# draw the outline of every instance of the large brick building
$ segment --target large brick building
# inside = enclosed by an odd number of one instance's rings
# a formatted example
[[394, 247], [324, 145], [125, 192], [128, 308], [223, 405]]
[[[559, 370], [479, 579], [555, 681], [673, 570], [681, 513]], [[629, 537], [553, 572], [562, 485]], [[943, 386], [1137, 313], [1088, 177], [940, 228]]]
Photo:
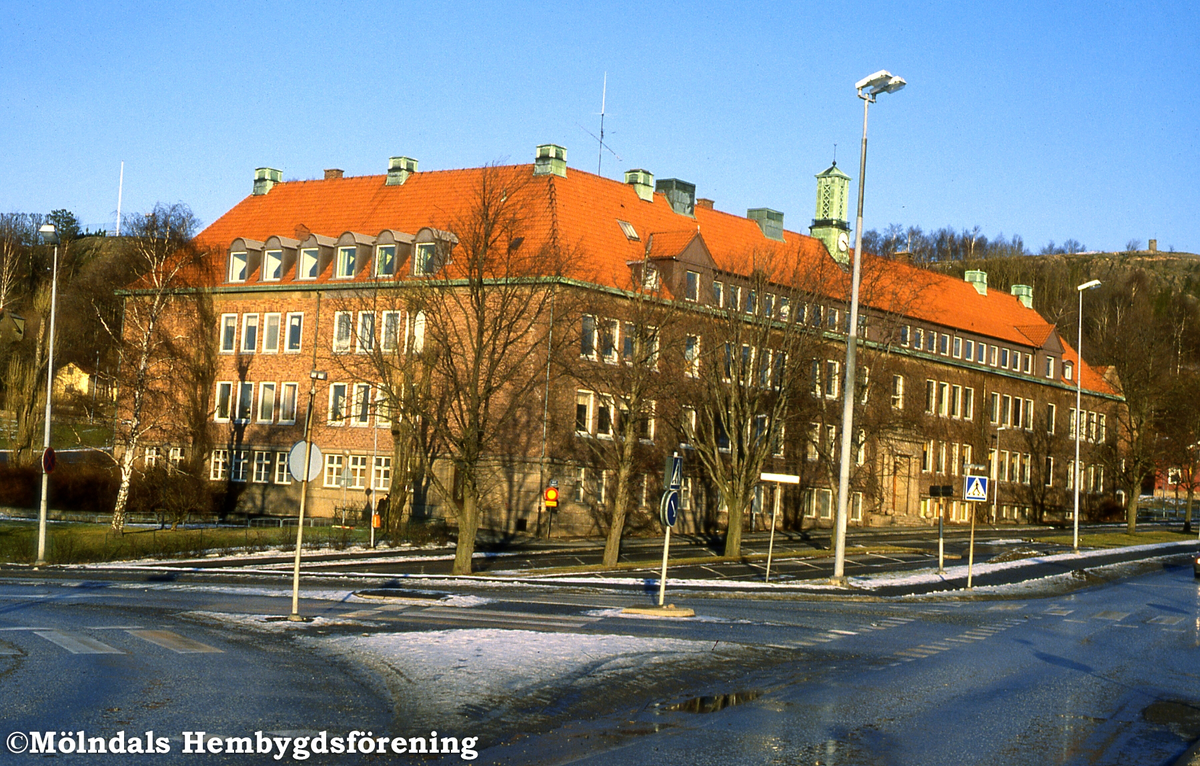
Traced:
[[[568, 255], [568, 269], [538, 276], [570, 298], [548, 322], [567, 353], [567, 365], [541, 354], [530, 358], [544, 379], [489, 458], [493, 479], [483, 504], [484, 525], [519, 531], [546, 530], [552, 521], [540, 505], [541, 489], [551, 478], [559, 482], [563, 501], [552, 523], [556, 533], [599, 533], [612, 500], [612, 478], [587, 447], [611, 436], [620, 406], [588, 370], [618, 369], [638, 333], [629, 316], [637, 290], [652, 278], [667, 302], [698, 317], [719, 308], [804, 326], [813, 339], [806, 400], [793, 408], [770, 466], [802, 475], [802, 485], [782, 498], [791, 523], [830, 524], [836, 502], [835, 448], [848, 296], [847, 177], [834, 166], [817, 177], [817, 211], [808, 235], [785, 229], [781, 212], [759, 207], [742, 216], [719, 211], [687, 182], [629, 170], [623, 183], [567, 167], [565, 149], [545, 144], [532, 164], [502, 169], [526, 178], [524, 229], [509, 247], [555, 247]], [[456, 231], [487, 168], [418, 172], [416, 161], [399, 156], [384, 175], [350, 177], [328, 170], [322, 180], [282, 182], [279, 170], [258, 169], [252, 193], [198, 237], [222, 262], [211, 285], [216, 353], [208, 478], [231, 489], [231, 510], [246, 515], [293, 515], [299, 490], [286, 474], [286, 451], [302, 437], [312, 369], [327, 373], [317, 384], [312, 435], [325, 454], [325, 471], [310, 487], [309, 512], [329, 516], [393, 489], [392, 412], [367, 360], [374, 351], [398, 352], [423, 342], [424, 315], [412, 305], [380, 298], [440, 275], [452, 286]], [[983, 272], [968, 272], [966, 281], [931, 273], [904, 260], [864, 257], [863, 423], [856, 452], [851, 524], [917, 524], [933, 517], [929, 486], [955, 483], [974, 464], [985, 464], [999, 486], [993, 502], [999, 522], [1066, 512], [1072, 491], [1076, 382], [1082, 380], [1083, 487], [1086, 507], [1094, 507], [1111, 488], [1103, 467], [1115, 448], [1114, 408], [1121, 405], [1110, 384], [1080, 359], [1059, 332], [1032, 308], [1033, 286], [1015, 285], [1009, 293], [989, 289]], [[678, 424], [693, 414], [686, 390], [704, 341], [686, 319], [654, 341], [664, 347], [658, 377], [681, 383], [655, 396], [639, 430], [638, 476], [629, 495], [634, 509], [654, 505], [662, 456], [686, 442]], [[721, 503], [709, 489], [700, 462], [688, 460], [684, 528], [716, 528], [723, 524]], [[763, 253], [797, 266], [789, 274], [821, 275], [799, 294], [754, 284], [756, 259]], [[450, 518], [454, 491], [438, 492], [425, 481], [412, 492], [412, 514]], [[162, 435], [146, 454], [181, 456], [194, 447]], [[454, 487], [453, 467], [445, 460], [430, 467]], [[965, 521], [967, 505], [951, 500], [947, 518]], [[757, 491], [758, 508], [769, 508], [770, 490]]]

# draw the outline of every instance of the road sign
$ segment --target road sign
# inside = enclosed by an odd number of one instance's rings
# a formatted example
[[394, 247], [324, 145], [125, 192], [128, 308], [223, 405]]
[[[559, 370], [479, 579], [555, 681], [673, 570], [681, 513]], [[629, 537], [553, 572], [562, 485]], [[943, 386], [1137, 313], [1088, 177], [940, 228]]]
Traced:
[[42, 457], [42, 465], [44, 473], [49, 474], [53, 472], [56, 466], [56, 455], [55, 450], [51, 447], [47, 447], [44, 451]]
[[760, 474], [760, 480], [766, 482], [768, 481], [772, 482], [794, 484], [798, 484], [800, 477], [796, 475], [764, 472]]
[[676, 453], [666, 458], [666, 464], [664, 470], [663, 485], [674, 490], [678, 490], [682, 485], [682, 457]]
[[679, 503], [679, 493], [674, 490], [668, 490], [663, 492], [660, 504], [660, 519], [664, 526], [669, 527], [673, 527], [677, 520]]
[[306, 442], [302, 440], [295, 443], [290, 449], [288, 461], [289, 472], [294, 480], [300, 482], [307, 480], [311, 482], [320, 476], [324, 461], [322, 452], [316, 444], [311, 444], [310, 456], [307, 477], [304, 476], [304, 461], [306, 449]]
[[544, 506], [548, 508], [552, 508], [556, 507], [558, 503], [559, 491], [555, 486], [549, 486], [544, 491]]
[[964, 477], [964, 499], [968, 501], [985, 502], [988, 500], [988, 481], [987, 477], [973, 476]]

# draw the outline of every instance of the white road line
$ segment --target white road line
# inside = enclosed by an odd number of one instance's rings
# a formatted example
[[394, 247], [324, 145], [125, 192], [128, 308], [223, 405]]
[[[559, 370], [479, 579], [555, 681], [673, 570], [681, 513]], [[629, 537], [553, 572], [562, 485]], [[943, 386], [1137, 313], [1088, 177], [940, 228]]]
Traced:
[[1176, 625], [1183, 621], [1184, 617], [1177, 615], [1159, 615], [1146, 621], [1151, 624], [1172, 625]]
[[85, 636], [71, 636], [56, 630], [36, 630], [34, 634], [55, 644], [73, 654], [125, 654], [122, 651]]
[[1099, 619], [1117, 621], [1123, 620], [1124, 618], [1129, 616], [1130, 612], [1122, 612], [1110, 610], [1106, 610], [1092, 616], [1093, 619]]
[[10, 647], [0, 646], [0, 656], [12, 656], [19, 655], [22, 653], [20, 651], [14, 648]]
[[213, 653], [220, 653], [223, 651], [216, 648], [165, 630], [127, 630], [129, 634], [180, 654]]

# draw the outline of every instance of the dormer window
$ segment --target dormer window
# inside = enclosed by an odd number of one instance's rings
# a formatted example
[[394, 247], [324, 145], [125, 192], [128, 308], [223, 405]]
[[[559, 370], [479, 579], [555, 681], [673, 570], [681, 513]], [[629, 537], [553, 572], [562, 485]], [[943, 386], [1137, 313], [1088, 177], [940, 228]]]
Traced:
[[247, 277], [247, 271], [248, 257], [246, 251], [234, 252], [230, 254], [228, 282], [244, 282]]
[[1074, 366], [1071, 362], [1063, 362], [1063, 375], [1064, 379], [1069, 380], [1073, 380]]
[[698, 272], [689, 270], [685, 274], [685, 298], [687, 301], [694, 302], [698, 301], [699, 295], [699, 286], [700, 276]]
[[264, 254], [264, 262], [261, 277], [261, 281], [277, 281], [281, 279], [282, 275], [282, 267], [283, 263], [282, 250], [267, 250]]
[[395, 275], [396, 263], [396, 245], [381, 245], [376, 248], [375, 259], [375, 276], [380, 277], [389, 277]]
[[335, 270], [335, 278], [342, 279], [352, 278], [356, 270], [356, 252], [357, 248], [353, 246], [338, 248]]
[[643, 269], [642, 280], [644, 289], [653, 291], [658, 289], [659, 285], [659, 272], [652, 264], [646, 263]]
[[426, 276], [434, 274], [436, 270], [436, 243], [430, 242], [416, 244], [413, 262], [413, 274], [419, 276]]
[[298, 274], [298, 279], [309, 280], [316, 279], [318, 275], [319, 261], [319, 252], [318, 248], [305, 248], [300, 251]]

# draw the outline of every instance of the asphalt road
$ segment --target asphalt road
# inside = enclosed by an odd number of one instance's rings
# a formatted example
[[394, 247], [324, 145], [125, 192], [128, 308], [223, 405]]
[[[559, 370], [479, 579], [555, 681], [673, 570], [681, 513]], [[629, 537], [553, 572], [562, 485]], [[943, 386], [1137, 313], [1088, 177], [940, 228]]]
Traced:
[[[479, 763], [585, 764], [696, 763], [928, 764], [1169, 763], [1200, 735], [1197, 651], [1200, 646], [1200, 596], [1189, 565], [1133, 564], [1098, 586], [1034, 598], [828, 601], [772, 600], [688, 593], [675, 600], [696, 610], [695, 620], [634, 619], [619, 609], [645, 597], [600, 589], [485, 587], [414, 591], [399, 599], [362, 600], [344, 590], [308, 591], [300, 611], [314, 621], [297, 624], [276, 620], [291, 609], [285, 587], [9, 579], [0, 584], [0, 694], [4, 694], [4, 735], [45, 731], [167, 736], [171, 754], [138, 758], [145, 763], [272, 763], [272, 755], [183, 755], [185, 732], [201, 730], [224, 737], [346, 735], [355, 730], [393, 736], [436, 730], [478, 737]], [[313, 756], [312, 763], [417, 762], [417, 756]], [[34, 757], [0, 751], [0, 763], [31, 763]], [[95, 762], [96, 756], [58, 756], [58, 763]]]

